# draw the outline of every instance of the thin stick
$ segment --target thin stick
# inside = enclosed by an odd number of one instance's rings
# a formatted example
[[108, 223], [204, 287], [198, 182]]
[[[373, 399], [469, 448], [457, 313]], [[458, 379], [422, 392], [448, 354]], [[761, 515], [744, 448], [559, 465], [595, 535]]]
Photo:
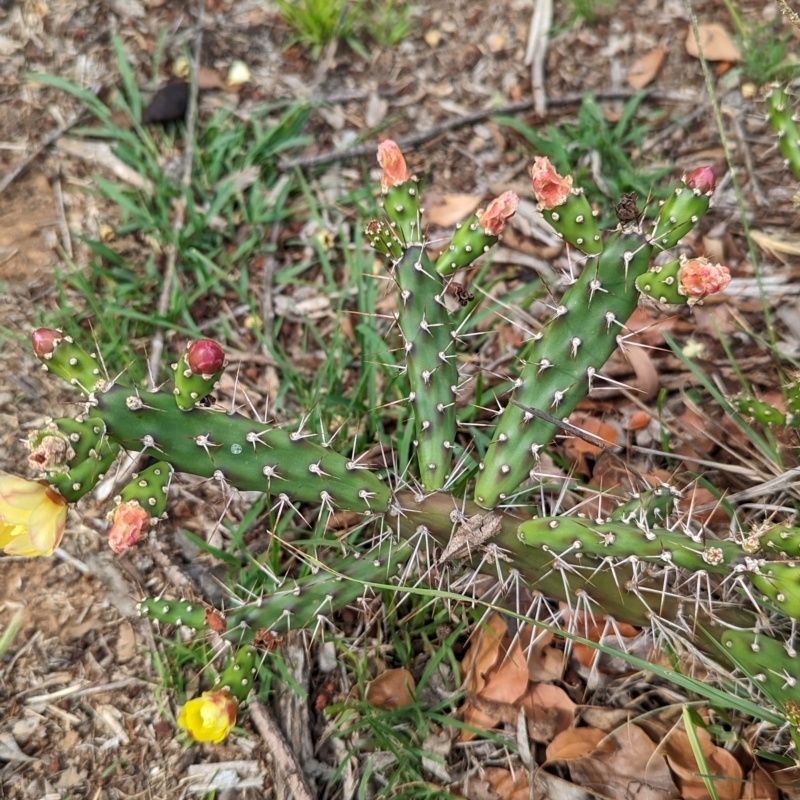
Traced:
[[[164, 275], [162, 289], [157, 308], [157, 313], [161, 318], [165, 317], [169, 306], [169, 300], [175, 279], [178, 250], [177, 240], [181, 229], [185, 225], [186, 203], [186, 193], [190, 190], [193, 159], [194, 141], [198, 104], [198, 76], [203, 36], [205, 4], [204, 0], [199, 0], [197, 4], [197, 34], [192, 59], [192, 66], [189, 98], [185, 129], [185, 148], [183, 158], [182, 184], [185, 190], [175, 205], [175, 214], [172, 227], [173, 240], [167, 254], [167, 263]], [[148, 363], [149, 387], [150, 391], [155, 391], [164, 347], [164, 337], [163, 330], [159, 329], [152, 338]]]
[[297, 800], [313, 800], [313, 795], [306, 781], [302, 770], [279, 728], [272, 717], [258, 701], [252, 701], [249, 705], [250, 714], [255, 726], [275, 761], [279, 775], [284, 778], [289, 790], [289, 796]]
[[[396, 140], [401, 150], [410, 150], [435, 138], [446, 132], [482, 122], [494, 116], [519, 114], [535, 109], [536, 99], [531, 98], [499, 107], [483, 109], [464, 115], [451, 118], [428, 129]], [[298, 168], [305, 169], [356, 158], [375, 155], [376, 144], [370, 143], [339, 151], [318, 154], [280, 162], [279, 167], [282, 171], [288, 171]], [[641, 93], [636, 90], [626, 90], [622, 89], [593, 95], [598, 102], [625, 100]], [[647, 99], [657, 102], [690, 102], [688, 95], [672, 92], [647, 94]], [[549, 99], [550, 107], [561, 107], [581, 104], [584, 94], [572, 94]]]
[[46, 134], [33, 151], [23, 158], [6, 173], [0, 181], [0, 194], [18, 177], [49, 147], [82, 119], [87, 112], [85, 109], [80, 109], [66, 122], [47, 134]]

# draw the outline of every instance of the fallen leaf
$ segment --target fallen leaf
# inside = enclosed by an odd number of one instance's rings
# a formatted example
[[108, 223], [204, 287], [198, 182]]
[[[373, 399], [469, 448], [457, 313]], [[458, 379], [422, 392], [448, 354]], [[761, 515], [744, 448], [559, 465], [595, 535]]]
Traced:
[[800, 243], [793, 240], [785, 240], [765, 233], [759, 230], [751, 230], [751, 234], [752, 238], [767, 254], [772, 255], [776, 253], [791, 255], [800, 255]]
[[547, 743], [552, 741], [556, 735], [570, 728], [574, 723], [576, 706], [563, 689], [552, 684], [539, 683], [531, 686], [519, 703], [525, 712], [529, 736], [533, 740], [540, 743]]
[[500, 800], [529, 800], [530, 794], [530, 788], [527, 775], [519, 769], [513, 774], [508, 770], [497, 767], [486, 767], [483, 777]]
[[410, 672], [405, 668], [389, 669], [372, 681], [367, 688], [366, 699], [370, 706], [389, 710], [413, 704], [416, 687], [414, 679]]
[[474, 213], [483, 199], [483, 195], [465, 194], [442, 194], [438, 192], [432, 191], [425, 194], [422, 201], [426, 217], [430, 224], [445, 227], [450, 227], [464, 221]]
[[660, 47], [655, 47], [648, 53], [636, 60], [631, 66], [628, 72], [627, 79], [630, 86], [636, 89], [642, 89], [654, 80], [663, 62], [666, 52], [664, 48]]
[[217, 71], [209, 67], [201, 66], [198, 70], [197, 77], [198, 89], [202, 90], [225, 89], [225, 84]]
[[590, 727], [568, 729], [556, 735], [553, 740], [546, 748], [546, 758], [548, 762], [557, 761], [570, 761], [584, 758], [597, 751], [600, 744], [606, 737], [606, 732]]
[[[705, 58], [709, 61], [739, 62], [741, 55], [730, 35], [722, 25], [717, 23], [709, 23], [698, 25], [699, 44]], [[690, 25], [687, 33], [686, 44], [686, 50], [690, 57], [699, 58], [698, 42]]]
[[753, 767], [746, 777], [746, 781], [742, 791], [741, 800], [778, 800], [779, 796], [778, 789], [770, 774], [757, 763]]

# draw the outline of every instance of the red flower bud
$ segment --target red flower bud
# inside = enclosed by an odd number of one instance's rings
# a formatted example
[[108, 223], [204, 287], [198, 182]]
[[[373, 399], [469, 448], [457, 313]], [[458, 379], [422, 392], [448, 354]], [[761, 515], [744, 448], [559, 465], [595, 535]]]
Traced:
[[705, 195], [711, 194], [714, 190], [716, 185], [716, 179], [713, 170], [707, 166], [696, 168], [687, 174], [684, 180], [685, 184], [690, 189]]
[[57, 330], [45, 328], [40, 328], [34, 331], [31, 338], [33, 349], [36, 355], [40, 359], [52, 354], [58, 342], [64, 338], [64, 334]]
[[221, 370], [225, 363], [225, 356], [222, 347], [215, 341], [206, 339], [192, 342], [186, 350], [186, 361], [193, 374], [212, 376]]

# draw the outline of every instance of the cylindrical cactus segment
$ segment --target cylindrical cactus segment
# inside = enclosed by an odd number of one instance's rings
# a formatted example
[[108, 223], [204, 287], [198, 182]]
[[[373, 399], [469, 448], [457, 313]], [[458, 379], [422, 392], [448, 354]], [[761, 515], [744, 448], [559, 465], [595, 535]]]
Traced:
[[422, 242], [420, 219], [421, 215], [419, 189], [416, 176], [409, 176], [403, 155], [394, 141], [386, 140], [379, 145], [377, 154], [379, 163], [384, 170], [381, 181], [384, 211], [397, 238], [405, 245]]
[[740, 395], [734, 402], [736, 408], [743, 416], [751, 418], [765, 425], [771, 425], [784, 426], [786, 423], [786, 415], [770, 404], [766, 402], [748, 395]]
[[184, 626], [192, 630], [201, 632], [211, 630], [209, 622], [209, 609], [199, 604], [184, 600], [171, 600], [160, 598], [143, 598], [137, 605], [137, 610], [140, 616], [154, 619], [160, 622], [177, 626]]
[[750, 534], [744, 538], [743, 545], [744, 550], [750, 554], [758, 554], [770, 559], [784, 560], [800, 558], [800, 528], [783, 523], [767, 524], [754, 528]]
[[57, 330], [42, 328], [35, 330], [32, 336], [33, 350], [42, 363], [45, 369], [55, 374], [87, 395], [105, 386], [106, 382], [101, 375], [101, 368], [96, 353], [88, 353], [74, 342], [72, 338]]
[[223, 351], [220, 345], [212, 340], [199, 340], [190, 343], [173, 366], [174, 376], [174, 395], [178, 407], [183, 410], [189, 410], [208, 396], [213, 390], [226, 364]]
[[90, 457], [95, 457], [105, 435], [105, 425], [99, 418], [91, 417], [70, 418], [66, 417], [53, 420], [37, 431], [32, 432], [27, 443], [31, 453], [28, 460], [32, 468], [45, 472], [65, 472], [71, 465], [79, 463]]
[[533, 190], [538, 202], [538, 209], [562, 239], [588, 255], [597, 255], [603, 251], [603, 243], [598, 222], [582, 189], [572, 187], [572, 176], [561, 177], [546, 157], [536, 157], [531, 172]]
[[679, 491], [668, 485], [663, 484], [658, 487], [633, 496], [628, 501], [617, 508], [611, 513], [609, 521], [615, 521], [652, 526], [664, 525], [669, 515], [675, 511], [677, 498], [681, 497]]
[[119, 453], [119, 444], [105, 437], [94, 454], [80, 462], [75, 462], [68, 472], [51, 473], [46, 476], [46, 480], [69, 502], [76, 502], [95, 487], [99, 481], [103, 479]]
[[176, 470], [199, 476], [224, 480], [236, 488], [285, 497], [290, 500], [321, 503], [329, 509], [343, 509], [366, 512], [383, 512], [389, 504], [390, 491], [379, 477], [330, 449], [313, 443], [305, 435], [271, 427], [238, 415], [222, 414], [200, 407], [180, 412], [170, 394], [149, 393], [118, 385], [96, 398], [93, 413], [104, 421], [110, 438], [128, 450], [148, 452], [173, 466]]
[[456, 398], [458, 374], [454, 350], [453, 325], [442, 298], [444, 287], [442, 278], [435, 270], [423, 247], [415, 246], [407, 249], [402, 259], [393, 266], [393, 275], [400, 291], [398, 321], [404, 341], [410, 388], [410, 402], [414, 411], [417, 451], [421, 482], [426, 492], [443, 488], [450, 472], [456, 429]]
[[156, 519], [161, 517], [166, 511], [168, 489], [173, 470], [170, 464], [164, 461], [159, 461], [132, 476], [130, 482], [120, 491], [119, 502], [135, 502], [148, 511], [151, 518]]
[[637, 288], [643, 293], [663, 303], [694, 305], [701, 302], [707, 296], [725, 289], [730, 284], [731, 276], [728, 268], [719, 264], [713, 264], [705, 257], [689, 259], [683, 256], [662, 266], [653, 267], [636, 281]]
[[797, 712], [800, 699], [800, 656], [791, 642], [780, 641], [762, 632], [732, 629], [723, 633], [721, 637], [721, 644], [730, 659], [754, 684], [772, 704], [776, 708], [784, 713], [795, 731], [800, 727], [800, 716]]
[[636, 279], [636, 287], [642, 293], [662, 303], [675, 304], [684, 304], [688, 298], [681, 294], [678, 276], [680, 265], [680, 258], [663, 265], [655, 266]]
[[789, 427], [800, 427], [800, 381], [794, 380], [787, 385], [785, 392], [786, 418], [786, 425]]
[[475, 491], [476, 502], [489, 509], [515, 491], [537, 466], [539, 451], [550, 442], [558, 429], [555, 424], [534, 415], [527, 408], [538, 409], [552, 416], [567, 417], [589, 392], [593, 378], [616, 348], [626, 322], [636, 308], [639, 294], [633, 283], [648, 267], [651, 250], [641, 235], [624, 231], [614, 233], [606, 243], [602, 254], [587, 261], [578, 280], [568, 289], [542, 337], [532, 346], [530, 358], [515, 384], [512, 396], [514, 403], [509, 403], [500, 416], [493, 439], [484, 458]]
[[794, 620], [800, 620], [800, 559], [782, 561], [768, 561], [755, 564], [747, 571], [747, 576], [755, 589], [760, 592], [765, 601], [772, 604], [786, 616]]
[[708, 209], [715, 186], [714, 173], [707, 166], [690, 171], [678, 185], [660, 207], [659, 212], [653, 227], [649, 234], [649, 238], [653, 245], [661, 249], [667, 249], [674, 246], [689, 232]]
[[493, 200], [485, 210], [480, 210], [467, 221], [458, 225], [449, 245], [440, 255], [435, 264], [436, 270], [441, 274], [447, 276], [470, 265], [478, 258], [490, 250], [498, 240], [506, 222], [514, 215], [519, 204], [519, 197], [512, 192], [506, 192]]
[[220, 675], [215, 683], [215, 688], [227, 688], [241, 704], [246, 700], [252, 688], [256, 676], [258, 655], [257, 651], [249, 645], [244, 645], [237, 649], [234, 657], [228, 666]]
[[788, 166], [797, 178], [800, 178], [800, 131], [792, 109], [790, 97], [781, 86], [773, 86], [767, 96], [768, 118], [771, 126], [778, 136], [779, 148]]

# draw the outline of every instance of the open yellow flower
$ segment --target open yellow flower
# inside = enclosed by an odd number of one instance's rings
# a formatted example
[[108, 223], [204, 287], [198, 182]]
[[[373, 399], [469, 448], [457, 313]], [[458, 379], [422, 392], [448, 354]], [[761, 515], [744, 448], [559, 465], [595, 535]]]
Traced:
[[42, 483], [0, 474], [0, 549], [9, 555], [28, 556], [50, 556], [60, 543], [65, 529], [67, 513], [67, 501], [51, 488]]
[[184, 705], [179, 714], [177, 722], [178, 726], [187, 731], [195, 741], [218, 743], [224, 740], [230, 732], [235, 723], [238, 710], [238, 704], [236, 700], [227, 689], [216, 689], [204, 693], [201, 697], [190, 700]]

